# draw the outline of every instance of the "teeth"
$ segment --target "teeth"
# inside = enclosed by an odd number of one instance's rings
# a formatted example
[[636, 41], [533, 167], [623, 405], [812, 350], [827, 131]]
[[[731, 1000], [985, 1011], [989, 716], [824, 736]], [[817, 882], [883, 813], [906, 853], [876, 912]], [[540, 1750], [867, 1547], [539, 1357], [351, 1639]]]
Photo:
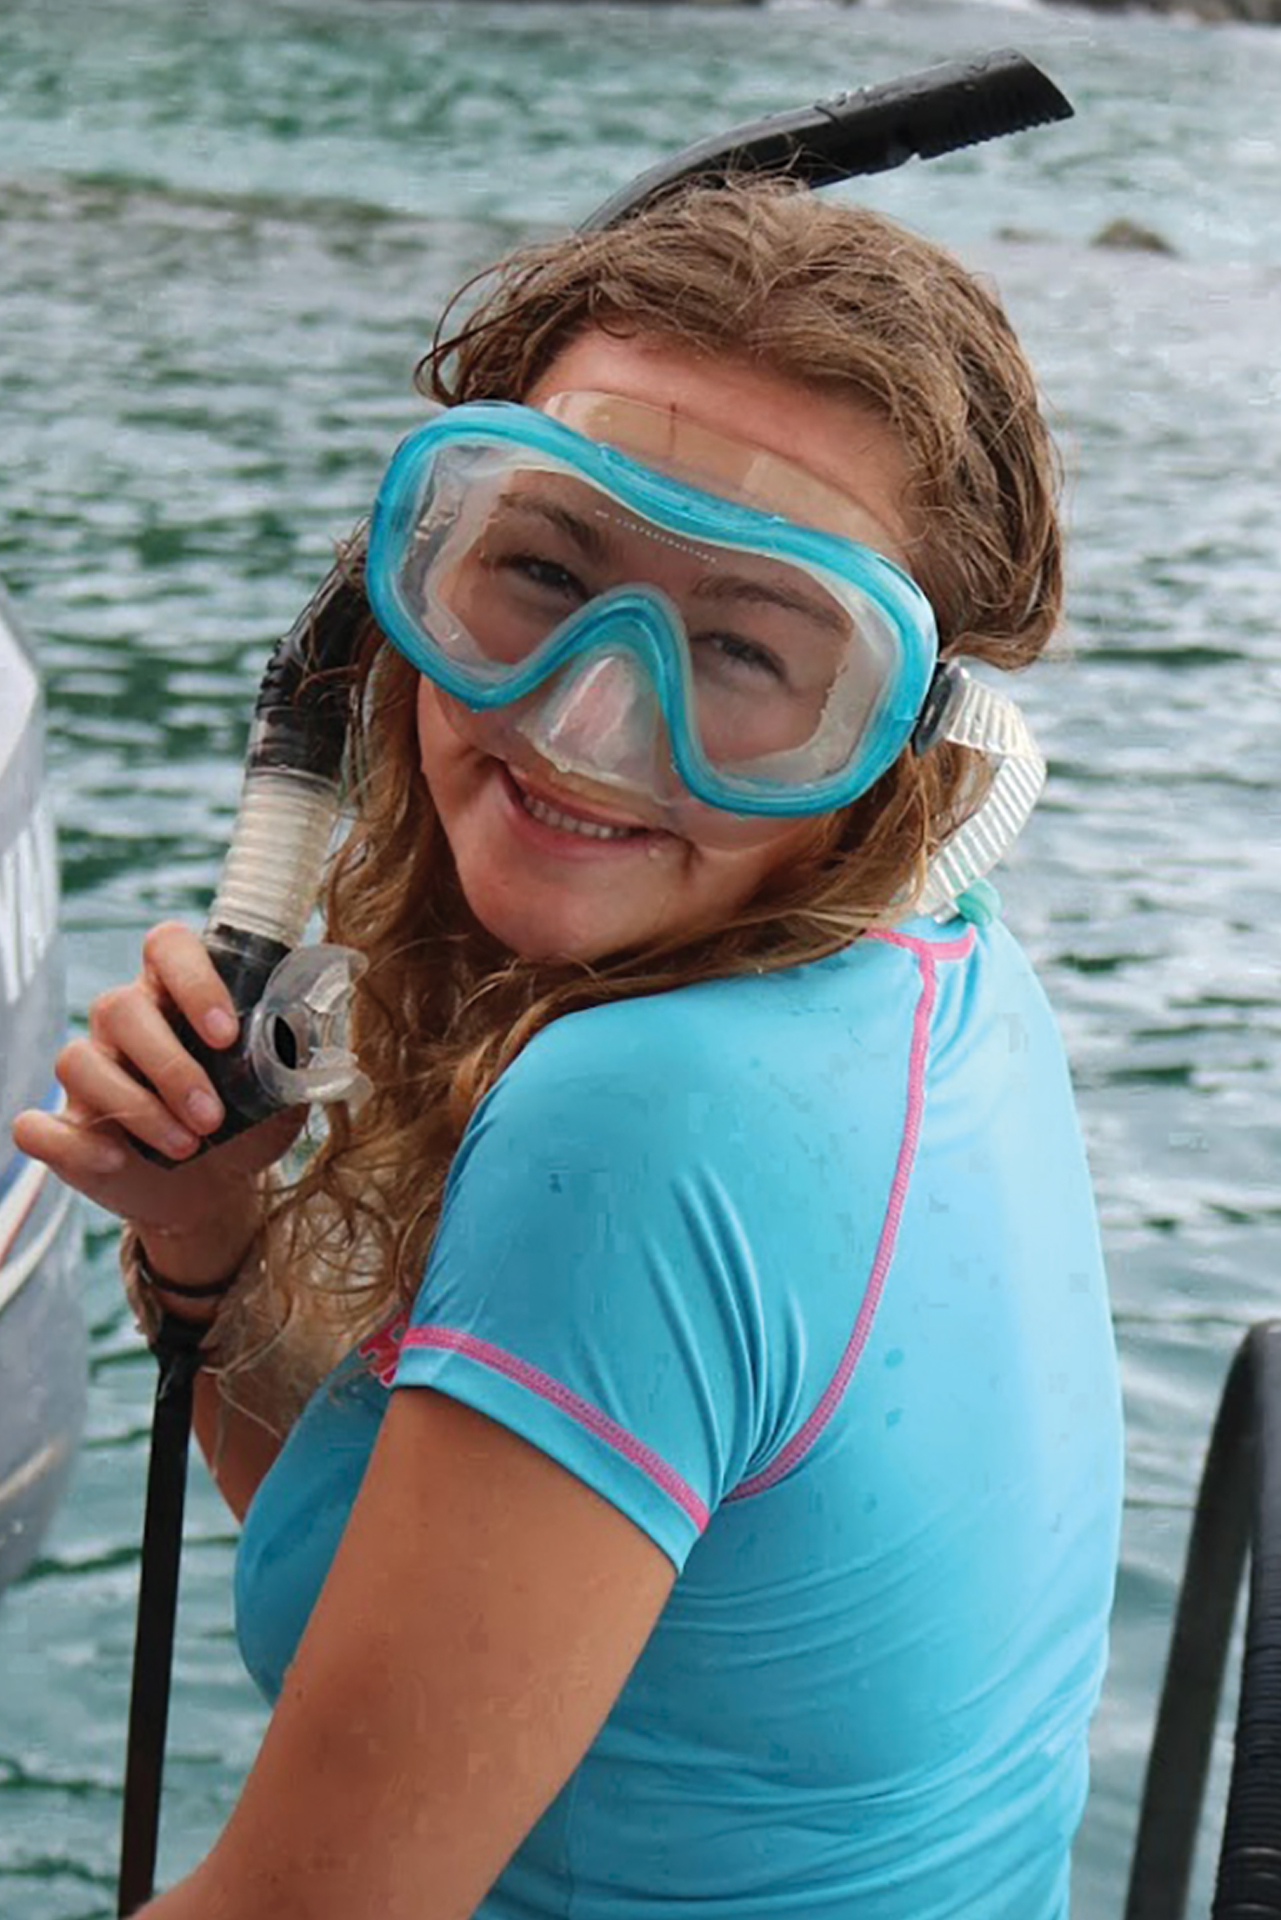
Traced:
[[525, 810], [535, 818], [556, 829], [575, 833], [592, 838], [614, 840], [630, 837], [641, 829], [613, 826], [582, 819], [562, 812], [521, 789], [520, 797]]

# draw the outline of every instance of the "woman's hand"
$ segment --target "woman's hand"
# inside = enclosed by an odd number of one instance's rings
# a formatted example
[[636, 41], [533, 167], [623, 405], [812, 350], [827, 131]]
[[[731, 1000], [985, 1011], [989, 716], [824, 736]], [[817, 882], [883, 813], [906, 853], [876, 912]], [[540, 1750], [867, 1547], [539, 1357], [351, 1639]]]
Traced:
[[[238, 1034], [238, 1021], [229, 996], [197, 934], [170, 921], [151, 929], [144, 942], [142, 971], [136, 981], [100, 994], [90, 1006], [88, 1037], [71, 1041], [58, 1056], [55, 1072], [69, 1098], [62, 1116], [31, 1109], [18, 1116], [12, 1133], [19, 1150], [47, 1164], [66, 1183], [137, 1226], [150, 1259], [170, 1279], [194, 1283], [220, 1277], [237, 1267], [257, 1229], [261, 1213], [257, 1176], [284, 1153], [302, 1125], [303, 1109], [281, 1114], [191, 1161], [201, 1138], [216, 1131], [223, 1118], [223, 1106], [202, 1066], [178, 1041], [162, 1008], [171, 1003], [215, 1050], [230, 1046]], [[180, 1164], [161, 1168], [132, 1149], [141, 1140]]]

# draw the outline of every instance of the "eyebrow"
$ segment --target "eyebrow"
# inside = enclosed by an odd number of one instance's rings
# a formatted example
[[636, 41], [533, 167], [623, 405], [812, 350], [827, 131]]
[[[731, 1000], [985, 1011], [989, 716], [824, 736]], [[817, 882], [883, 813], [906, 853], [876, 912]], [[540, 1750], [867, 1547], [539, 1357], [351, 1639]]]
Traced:
[[608, 537], [600, 528], [555, 500], [528, 493], [502, 495], [501, 505], [510, 512], [538, 518], [554, 526], [573, 540], [589, 558], [603, 565], [611, 556], [612, 550]]
[[823, 630], [843, 639], [849, 636], [850, 620], [835, 603], [792, 587], [739, 575], [714, 574], [700, 581], [695, 590], [696, 596], [703, 599], [753, 605], [764, 605], [799, 614]]

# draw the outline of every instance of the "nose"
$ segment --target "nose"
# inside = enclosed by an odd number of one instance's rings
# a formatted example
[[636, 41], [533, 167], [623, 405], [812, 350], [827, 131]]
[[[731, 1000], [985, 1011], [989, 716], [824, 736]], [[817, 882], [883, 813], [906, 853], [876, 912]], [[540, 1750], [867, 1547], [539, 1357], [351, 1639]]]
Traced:
[[519, 730], [547, 762], [562, 772], [578, 774], [620, 786], [651, 786], [666, 757], [662, 752], [663, 725], [660, 705], [650, 678], [629, 650], [599, 651], [567, 667], [519, 721]]

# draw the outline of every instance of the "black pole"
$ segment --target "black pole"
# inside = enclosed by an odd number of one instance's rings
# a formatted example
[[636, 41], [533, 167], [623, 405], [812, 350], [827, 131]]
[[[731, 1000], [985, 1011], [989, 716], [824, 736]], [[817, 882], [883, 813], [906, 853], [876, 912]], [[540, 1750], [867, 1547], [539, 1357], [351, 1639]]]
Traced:
[[162, 1319], [153, 1348], [159, 1362], [149, 1459], [127, 1747], [117, 1916], [125, 1920], [150, 1900], [154, 1890], [161, 1790], [169, 1701], [194, 1382], [200, 1363], [199, 1345], [208, 1329], [166, 1316]]
[[1254, 1390], [1251, 1570], [1245, 1645], [1229, 1795], [1212, 1912], [1213, 1920], [1277, 1920], [1281, 1913], [1281, 1321], [1255, 1327], [1248, 1341]]

